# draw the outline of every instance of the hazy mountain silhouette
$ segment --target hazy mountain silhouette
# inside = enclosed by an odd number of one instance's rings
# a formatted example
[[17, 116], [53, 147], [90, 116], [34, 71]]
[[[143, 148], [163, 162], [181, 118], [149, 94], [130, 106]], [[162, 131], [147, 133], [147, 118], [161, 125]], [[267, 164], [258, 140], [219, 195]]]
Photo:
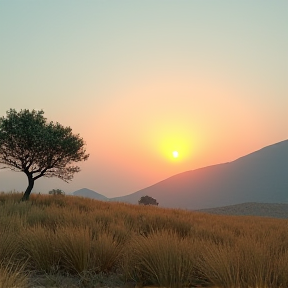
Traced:
[[137, 203], [141, 196], [148, 195], [156, 199], [160, 206], [164, 207], [194, 209], [200, 209], [231, 205], [247, 202], [278, 203], [288, 203], [288, 140], [286, 140], [269, 146], [228, 163], [210, 166], [178, 174], [132, 194], [126, 196], [113, 198], [109, 201], [116, 201], [132, 203]]
[[80, 196], [93, 199], [104, 201], [108, 201], [109, 199], [103, 195], [100, 194], [92, 190], [85, 188], [78, 190], [72, 193], [72, 195], [76, 196]]

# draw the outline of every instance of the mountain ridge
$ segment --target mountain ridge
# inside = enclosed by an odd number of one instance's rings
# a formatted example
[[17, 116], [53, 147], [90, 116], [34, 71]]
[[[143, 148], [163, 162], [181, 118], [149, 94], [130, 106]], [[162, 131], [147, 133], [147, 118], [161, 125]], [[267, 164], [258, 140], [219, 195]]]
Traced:
[[[283, 141], [269, 145], [229, 162], [212, 165], [191, 170], [176, 174], [147, 187], [130, 194], [118, 197], [108, 198], [100, 194], [93, 191], [97, 196], [92, 198], [105, 201], [116, 201], [137, 204], [139, 199], [143, 196], [148, 195], [156, 199], [159, 203], [159, 207], [178, 208], [193, 210], [206, 209], [252, 202], [279, 203], [288, 203], [288, 139]], [[73, 195], [85, 196], [79, 192]], [[90, 196], [96, 196], [90, 193]]]
[[90, 189], [86, 188], [82, 188], [82, 189], [77, 190], [72, 193], [71, 194], [71, 195], [76, 196], [84, 197], [88, 198], [93, 199], [104, 201], [108, 201], [109, 199], [109, 198]]
[[245, 202], [266, 202], [271, 203], [275, 202], [288, 203], [288, 139], [265, 147], [238, 158], [230, 162], [213, 165], [179, 173], [136, 192], [125, 196], [112, 198], [110, 201], [116, 201], [132, 203], [136, 204], [140, 197], [147, 195], [157, 199], [159, 206], [171, 208], [198, 209], [202, 209], [237, 204]]

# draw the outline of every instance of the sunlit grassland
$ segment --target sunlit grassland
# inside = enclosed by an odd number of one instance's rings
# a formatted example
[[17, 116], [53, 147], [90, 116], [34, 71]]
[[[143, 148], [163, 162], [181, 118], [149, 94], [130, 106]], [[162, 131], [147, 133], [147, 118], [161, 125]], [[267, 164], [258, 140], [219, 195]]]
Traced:
[[2, 194], [0, 200], [0, 287], [29, 287], [29, 279], [35, 275], [59, 275], [79, 278], [79, 287], [96, 287], [89, 280], [90, 275], [117, 274], [124, 283], [127, 281], [144, 285], [155, 285], [165, 287], [188, 287], [196, 284], [227, 288], [265, 288], [288, 287], [288, 220], [270, 218], [210, 215], [196, 212], [147, 206], [105, 202], [69, 196], [32, 195], [29, 202], [20, 202], [21, 195], [16, 193]]

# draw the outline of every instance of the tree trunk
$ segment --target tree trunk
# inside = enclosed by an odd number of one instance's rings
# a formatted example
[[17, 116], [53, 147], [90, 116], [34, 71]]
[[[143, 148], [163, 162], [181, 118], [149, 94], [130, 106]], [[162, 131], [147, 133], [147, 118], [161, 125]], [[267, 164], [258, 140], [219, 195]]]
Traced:
[[30, 200], [29, 199], [29, 197], [32, 190], [34, 186], [34, 181], [35, 181], [32, 176], [33, 175], [26, 174], [28, 178], [28, 186], [21, 200], [24, 201]]

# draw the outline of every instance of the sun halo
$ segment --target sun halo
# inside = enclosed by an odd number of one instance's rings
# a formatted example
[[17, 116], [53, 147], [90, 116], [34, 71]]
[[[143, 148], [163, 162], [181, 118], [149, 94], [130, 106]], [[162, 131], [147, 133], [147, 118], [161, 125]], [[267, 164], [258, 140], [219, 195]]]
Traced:
[[172, 153], [174, 158], [177, 158], [179, 155], [178, 151], [173, 151]]

